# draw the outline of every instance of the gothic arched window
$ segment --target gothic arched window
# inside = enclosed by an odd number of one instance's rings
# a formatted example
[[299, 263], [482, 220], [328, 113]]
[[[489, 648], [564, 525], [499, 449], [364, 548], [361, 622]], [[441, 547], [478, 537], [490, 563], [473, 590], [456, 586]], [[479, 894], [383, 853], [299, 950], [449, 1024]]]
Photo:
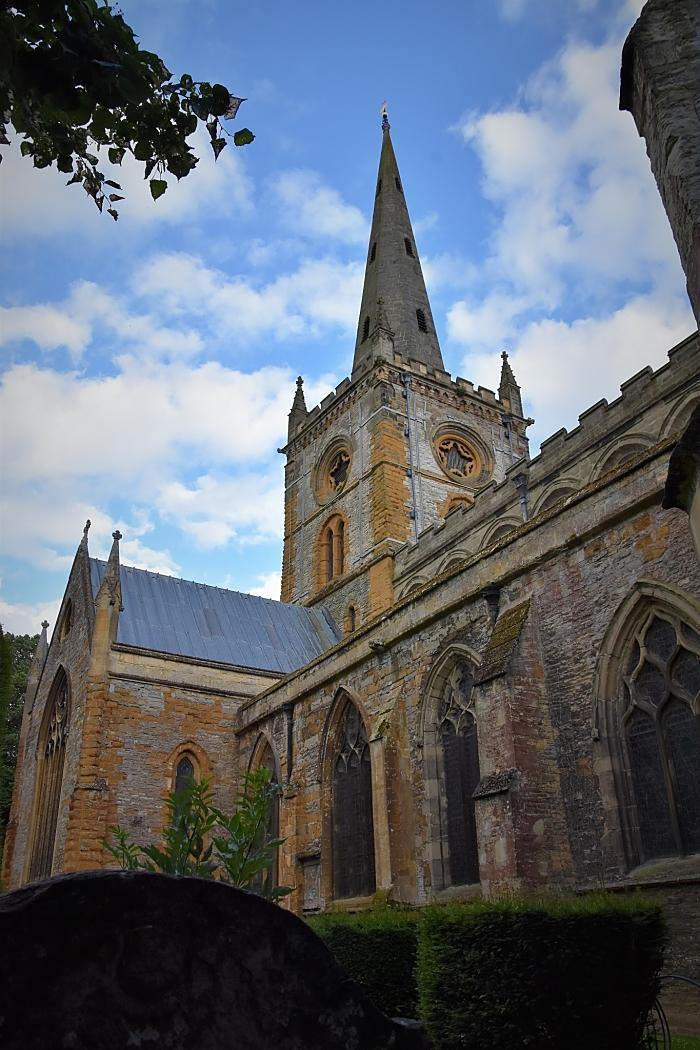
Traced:
[[414, 257], [414, 254], [412, 244], [409, 238], [404, 238], [404, 241], [406, 253], [409, 257]]
[[178, 792], [183, 791], [195, 777], [195, 770], [193, 762], [189, 755], [183, 755], [179, 760], [176, 767], [174, 791]]
[[37, 781], [37, 797], [32, 854], [29, 873], [29, 881], [51, 877], [59, 806], [63, 777], [66, 739], [68, 734], [70, 711], [70, 694], [69, 683], [65, 672], [61, 667], [56, 675], [49, 695], [44, 725], [39, 739]]
[[334, 515], [323, 528], [321, 535], [320, 553], [321, 563], [321, 584], [324, 585], [343, 573], [345, 568], [345, 524], [340, 515]]
[[623, 667], [621, 733], [627, 757], [634, 826], [638, 836], [639, 855], [642, 860], [700, 851], [700, 635], [666, 609], [652, 609], [636, 632]]
[[[260, 742], [262, 746], [262, 752], [256, 748], [257, 757], [254, 756], [253, 769], [266, 769], [269, 773], [269, 783], [278, 787], [278, 779], [275, 759], [270, 743], [263, 737]], [[279, 838], [280, 818], [280, 810], [279, 793], [275, 793], [267, 812], [265, 827], [261, 829], [261, 834], [267, 841]], [[257, 893], [264, 893], [267, 883], [271, 883], [270, 890], [277, 884], [278, 876], [278, 850], [275, 848], [272, 866], [254, 877], [253, 888]]]
[[371, 765], [367, 733], [358, 708], [347, 698], [339, 719], [332, 756], [332, 843], [333, 895], [335, 899], [369, 895], [375, 891], [374, 840], [372, 806]]
[[480, 778], [478, 743], [476, 724], [473, 714], [467, 709], [473, 680], [471, 670], [465, 662], [456, 664], [444, 685], [441, 704], [438, 711], [437, 724], [442, 763], [441, 795], [445, 808], [445, 817], [443, 825], [443, 843], [447, 848], [449, 883], [454, 886], [479, 882], [479, 871], [475, 811], [475, 805], [472, 796]]
[[423, 310], [419, 308], [416, 311], [417, 323], [419, 331], [426, 333], [428, 331], [426, 319], [425, 314]]
[[372, 243], [370, 257], [369, 262], [371, 263], [375, 261], [376, 255], [377, 243], [376, 241]]
[[361, 342], [365, 342], [369, 335], [370, 317], [366, 316], [363, 323], [362, 335]]

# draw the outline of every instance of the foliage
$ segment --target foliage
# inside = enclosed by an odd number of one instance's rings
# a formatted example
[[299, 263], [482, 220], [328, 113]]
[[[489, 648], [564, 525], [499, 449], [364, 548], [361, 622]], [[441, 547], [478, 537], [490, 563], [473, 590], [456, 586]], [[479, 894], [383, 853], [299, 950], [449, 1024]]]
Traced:
[[339, 913], [326, 913], [309, 919], [309, 924], [327, 945], [348, 973], [363, 989], [375, 1006], [390, 1017], [417, 1017], [417, 993], [415, 976], [418, 912], [385, 908], [357, 914]]
[[658, 974], [663, 958], [663, 923], [659, 907], [636, 898], [626, 899], [599, 894], [548, 901], [509, 900], [428, 908], [421, 914], [417, 962], [420, 1014], [437, 1050], [476, 1045], [485, 1050], [508, 1050], [515, 1046], [575, 1050], [596, 1046], [608, 1050], [631, 1050], [638, 1047], [644, 1020], [658, 989]]
[[187, 73], [174, 80], [159, 55], [140, 49], [130, 26], [108, 0], [17, 0], [0, 6], [0, 116], [0, 145], [8, 145], [7, 124], [22, 136], [21, 155], [31, 157], [37, 169], [56, 164], [58, 170], [71, 176], [67, 184], [80, 184], [98, 207], [117, 219], [116, 201], [124, 199], [120, 184], [105, 176], [99, 154], [104, 149], [111, 165], [120, 165], [128, 152], [145, 165], [145, 178], [149, 178], [154, 201], [167, 190], [166, 172], [181, 180], [199, 163], [187, 140], [201, 122], [205, 123], [216, 159], [232, 137], [236, 146], [249, 144], [255, 136], [246, 128], [230, 136], [221, 121], [235, 116], [241, 101], [222, 85], [195, 81]]
[[9, 814], [11, 801], [24, 697], [28, 673], [39, 636], [17, 635], [8, 632], [4, 633], [0, 627], [0, 851]]
[[162, 844], [141, 846], [129, 840], [126, 831], [117, 825], [109, 829], [114, 841], [102, 840], [103, 845], [125, 870], [139, 869], [218, 880], [240, 888], [252, 889], [271, 899], [277, 899], [292, 891], [290, 887], [273, 886], [271, 877], [276, 849], [284, 840], [270, 836], [267, 831], [270, 808], [280, 789], [270, 781], [270, 770], [260, 769], [245, 776], [234, 814], [229, 817], [213, 805], [213, 794], [208, 779], [190, 780], [181, 791], [169, 794], [167, 799], [168, 819]]

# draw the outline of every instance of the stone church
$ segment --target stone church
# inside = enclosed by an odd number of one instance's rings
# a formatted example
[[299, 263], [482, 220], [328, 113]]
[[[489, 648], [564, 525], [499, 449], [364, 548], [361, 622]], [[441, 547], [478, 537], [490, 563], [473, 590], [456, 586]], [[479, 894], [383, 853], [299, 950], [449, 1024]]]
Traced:
[[282, 789], [275, 818], [285, 841], [278, 859], [278, 881], [295, 887], [286, 904], [300, 913], [365, 905], [378, 897], [414, 904], [520, 889], [645, 888], [667, 903], [676, 967], [687, 973], [697, 969], [700, 894], [700, 570], [683, 512], [660, 508], [671, 449], [700, 399], [700, 361], [697, 332], [669, 351], [667, 365], [631, 376], [614, 402], [599, 401], [583, 413], [574, 431], [559, 430], [530, 459], [520, 389], [504, 352], [498, 394], [445, 371], [386, 117], [352, 371], [321, 404], [308, 410], [300, 378], [289, 417], [281, 603], [120, 565], [118, 532], [107, 562], [89, 557], [87, 527], [75, 559], [50, 645], [44, 628], [27, 692], [3, 877], [9, 889], [60, 872], [101, 867], [112, 862], [99, 842], [119, 822], [137, 842], [157, 839], [164, 823], [166, 794], [187, 775], [210, 777], [219, 805], [232, 808], [242, 772], [266, 764]]

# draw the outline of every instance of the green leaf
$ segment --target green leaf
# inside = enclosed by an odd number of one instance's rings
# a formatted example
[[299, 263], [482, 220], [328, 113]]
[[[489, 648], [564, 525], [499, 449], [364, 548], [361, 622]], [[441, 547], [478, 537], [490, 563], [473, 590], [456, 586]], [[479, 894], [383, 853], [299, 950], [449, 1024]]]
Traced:
[[238, 130], [234, 134], [234, 144], [237, 146], [243, 146], [252, 143], [256, 136], [247, 128]]
[[135, 145], [133, 151], [135, 158], [140, 161], [146, 161], [150, 159], [153, 151], [149, 143], [144, 141], [138, 141]]
[[[107, 208], [107, 213], [112, 216], [115, 221], [119, 220], [118, 219], [118, 213], [115, 209], [111, 208]], [[123, 198], [117, 198], [120, 199], [125, 199]]]
[[217, 138], [212, 140], [211, 145], [214, 153], [215, 159], [217, 159], [222, 150], [226, 147], [227, 143], [225, 138]]
[[33, 154], [35, 148], [33, 143], [27, 140], [23, 140], [20, 145], [20, 151], [22, 156], [28, 156]]
[[150, 182], [150, 189], [152, 197], [154, 201], [164, 194], [167, 188], [167, 182], [164, 180], [152, 179]]
[[60, 155], [57, 159], [57, 166], [58, 170], [64, 173], [69, 173], [73, 171], [73, 161], [71, 155]]
[[125, 148], [110, 147], [108, 151], [109, 162], [116, 165], [120, 165], [126, 152]]

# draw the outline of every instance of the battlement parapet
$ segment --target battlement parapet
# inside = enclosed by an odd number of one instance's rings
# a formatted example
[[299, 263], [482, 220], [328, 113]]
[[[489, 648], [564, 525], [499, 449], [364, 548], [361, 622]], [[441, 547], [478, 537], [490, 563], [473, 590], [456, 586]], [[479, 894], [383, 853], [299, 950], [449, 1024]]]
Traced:
[[467, 557], [486, 545], [497, 530], [522, 523], [524, 512], [531, 518], [544, 509], [582, 489], [612, 468], [608, 454], [618, 454], [614, 466], [623, 461], [626, 448], [634, 455], [668, 437], [673, 426], [675, 406], [692, 402], [694, 395], [700, 398], [700, 340], [697, 332], [669, 351], [669, 361], [656, 370], [646, 367], [622, 384], [620, 396], [610, 403], [603, 399], [581, 412], [578, 425], [570, 431], [562, 428], [543, 441], [538, 455], [531, 459], [521, 458], [506, 467], [504, 480], [490, 482], [474, 494], [474, 504], [462, 506], [448, 514], [444, 521], [422, 531], [414, 544], [405, 546], [396, 554], [395, 581], [401, 594], [401, 584], [416, 574], [435, 573], [445, 561], [457, 552]]

